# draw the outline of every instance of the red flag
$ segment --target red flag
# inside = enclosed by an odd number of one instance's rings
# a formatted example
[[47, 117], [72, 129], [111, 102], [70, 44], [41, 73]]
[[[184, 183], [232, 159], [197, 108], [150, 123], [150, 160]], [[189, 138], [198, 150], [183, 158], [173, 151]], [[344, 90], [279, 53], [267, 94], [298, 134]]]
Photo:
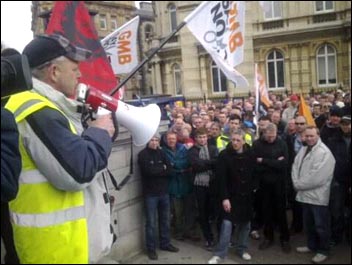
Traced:
[[102, 46], [92, 20], [89, 14], [88, 10], [85, 6], [83, 1], [55, 1], [55, 3], [47, 29], [45, 34], [60, 34], [64, 36], [77, 46], [90, 50], [93, 54], [89, 60], [80, 63], [80, 70], [82, 75], [80, 82], [90, 85], [105, 93], [109, 93], [112, 89], [116, 88], [118, 83], [104, 49]]

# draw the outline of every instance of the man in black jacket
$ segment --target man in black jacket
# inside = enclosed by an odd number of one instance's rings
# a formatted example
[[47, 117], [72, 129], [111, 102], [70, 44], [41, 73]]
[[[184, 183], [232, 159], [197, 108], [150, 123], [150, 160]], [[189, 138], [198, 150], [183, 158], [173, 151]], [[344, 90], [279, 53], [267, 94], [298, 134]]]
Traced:
[[249, 261], [251, 258], [247, 251], [250, 228], [250, 222], [252, 215], [252, 207], [253, 179], [253, 160], [249, 149], [249, 145], [245, 144], [245, 132], [241, 130], [236, 130], [231, 133], [231, 143], [221, 152], [217, 161], [217, 167], [216, 174], [219, 181], [219, 193], [222, 206], [222, 222], [220, 238], [212, 258], [208, 262], [208, 264], [216, 264], [227, 256], [228, 248], [231, 239], [233, 222], [236, 225], [236, 240], [235, 244], [236, 250], [236, 254], [243, 259]]
[[205, 239], [205, 247], [210, 251], [214, 245], [214, 237], [210, 225], [210, 220], [212, 212], [216, 216], [216, 210], [214, 213], [216, 197], [214, 193], [214, 187], [216, 190], [216, 185], [214, 181], [214, 171], [216, 164], [216, 158], [218, 154], [217, 148], [215, 146], [207, 144], [208, 137], [206, 128], [198, 128], [195, 133], [196, 144], [188, 151], [194, 177], [194, 189], [197, 201], [199, 213], [199, 220], [202, 232]]
[[159, 147], [160, 136], [157, 132], [149, 142], [146, 148], [141, 151], [138, 156], [138, 162], [142, 178], [142, 183], [145, 206], [146, 222], [146, 246], [149, 259], [154, 260], [158, 259], [156, 251], [156, 241], [155, 236], [157, 228], [156, 225], [156, 213], [158, 213], [160, 230], [159, 228], [160, 248], [162, 250], [173, 252], [178, 252], [179, 250], [170, 243], [170, 200], [168, 192], [168, 187], [169, 181], [168, 176], [172, 168], [172, 167], [166, 156]]
[[9, 209], [8, 202], [12, 200], [16, 197], [18, 190], [18, 181], [22, 166], [20, 153], [18, 147], [18, 132], [16, 123], [13, 114], [4, 108], [1, 108], [1, 237], [4, 242], [4, 245], [6, 249], [5, 260], [5, 264], [19, 264], [19, 260], [14, 245], [12, 228], [9, 217]]
[[350, 177], [350, 172], [349, 151], [351, 147], [351, 116], [342, 116], [340, 124], [341, 134], [329, 139], [327, 145], [331, 151], [336, 161], [333, 179], [331, 185], [329, 207], [331, 218], [331, 237], [330, 246], [334, 246], [342, 242], [345, 225], [344, 222], [345, 202], [348, 195], [348, 182]]
[[275, 220], [277, 219], [280, 232], [280, 238], [282, 249], [285, 253], [290, 252], [291, 248], [289, 244], [289, 234], [285, 206], [285, 176], [287, 168], [288, 156], [287, 145], [281, 138], [277, 137], [277, 128], [275, 124], [269, 123], [264, 130], [263, 137], [254, 142], [252, 151], [256, 161], [256, 176], [258, 176], [262, 193], [262, 203], [264, 227], [264, 241], [259, 245], [259, 249], [262, 250], [266, 249], [272, 245], [274, 240], [274, 232]]

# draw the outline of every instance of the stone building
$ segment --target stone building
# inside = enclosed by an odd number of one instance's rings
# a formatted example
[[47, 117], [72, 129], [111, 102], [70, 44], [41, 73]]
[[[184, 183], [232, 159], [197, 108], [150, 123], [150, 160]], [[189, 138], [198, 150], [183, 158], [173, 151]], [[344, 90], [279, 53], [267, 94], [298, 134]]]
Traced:
[[[151, 62], [153, 75], [153, 88], [156, 93], [182, 94], [191, 99], [206, 97], [213, 98], [224, 97], [227, 92], [231, 96], [243, 96], [254, 90], [254, 62], [258, 64], [266, 78], [267, 87], [271, 90], [278, 93], [287, 92], [315, 92], [325, 90], [333, 90], [339, 88], [350, 89], [351, 71], [351, 1], [265, 1], [264, 9], [259, 5], [259, 1], [246, 1], [245, 44], [244, 62], [237, 68], [249, 81], [250, 87], [234, 87], [218, 70], [208, 55], [185, 26], [159, 53]], [[154, 1], [155, 16], [156, 40], [164, 39], [201, 1]]]
[[[349, 90], [351, 82], [351, 1], [266, 1], [262, 8], [258, 1], [246, 1], [245, 44], [244, 62], [236, 68], [240, 72], [249, 80], [250, 87], [237, 87], [225, 78], [213, 62], [208, 54], [185, 26], [127, 83], [127, 99], [134, 93], [139, 95], [158, 94], [184, 95], [187, 99], [222, 98], [227, 94], [231, 96], [245, 96], [254, 89], [254, 62], [258, 64], [266, 79], [267, 87], [275, 93], [298, 92], [308, 93], [340, 89]], [[136, 15], [141, 15], [140, 36], [140, 56], [142, 61], [154, 49], [181, 23], [183, 19], [199, 5], [201, 1], [152, 1], [152, 3], [141, 2], [141, 9], [136, 9], [133, 1], [85, 1], [94, 18], [99, 37], [103, 37]], [[35, 18], [51, 9], [52, 1], [33, 1], [33, 15], [32, 30], [36, 33], [43, 29], [44, 21]]]

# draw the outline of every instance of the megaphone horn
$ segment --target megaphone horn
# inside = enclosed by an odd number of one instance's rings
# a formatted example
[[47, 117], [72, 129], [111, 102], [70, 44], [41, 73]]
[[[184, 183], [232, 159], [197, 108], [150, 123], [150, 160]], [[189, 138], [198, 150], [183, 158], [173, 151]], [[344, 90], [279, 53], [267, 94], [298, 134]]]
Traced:
[[[98, 115], [110, 111], [115, 112], [117, 121], [131, 132], [134, 144], [137, 146], [145, 145], [150, 140], [157, 130], [159, 126], [161, 115], [160, 108], [155, 104], [151, 104], [145, 107], [136, 107], [114, 98], [92, 87], [88, 87], [86, 84], [80, 83], [77, 87], [77, 100], [88, 104], [96, 111], [98, 111]], [[104, 110], [99, 110], [99, 107], [106, 109]]]
[[160, 123], [161, 113], [160, 108], [155, 104], [151, 104], [144, 107], [137, 107], [118, 100], [118, 107], [115, 113], [117, 121], [123, 126], [127, 128], [131, 132], [132, 136], [133, 142], [136, 146], [141, 146], [147, 144], [150, 139], [151, 139], [158, 129]]

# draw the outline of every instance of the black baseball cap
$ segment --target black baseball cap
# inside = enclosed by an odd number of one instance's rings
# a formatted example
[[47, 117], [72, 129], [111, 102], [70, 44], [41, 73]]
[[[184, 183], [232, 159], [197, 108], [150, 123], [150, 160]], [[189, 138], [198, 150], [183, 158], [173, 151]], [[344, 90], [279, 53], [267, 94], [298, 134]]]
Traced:
[[74, 61], [84, 61], [88, 59], [92, 54], [89, 50], [73, 45], [68, 39], [61, 35], [57, 34], [50, 35], [39, 35], [28, 44], [26, 46], [23, 51], [23, 52], [27, 57], [31, 68], [34, 68], [61, 56], [64, 56]]

